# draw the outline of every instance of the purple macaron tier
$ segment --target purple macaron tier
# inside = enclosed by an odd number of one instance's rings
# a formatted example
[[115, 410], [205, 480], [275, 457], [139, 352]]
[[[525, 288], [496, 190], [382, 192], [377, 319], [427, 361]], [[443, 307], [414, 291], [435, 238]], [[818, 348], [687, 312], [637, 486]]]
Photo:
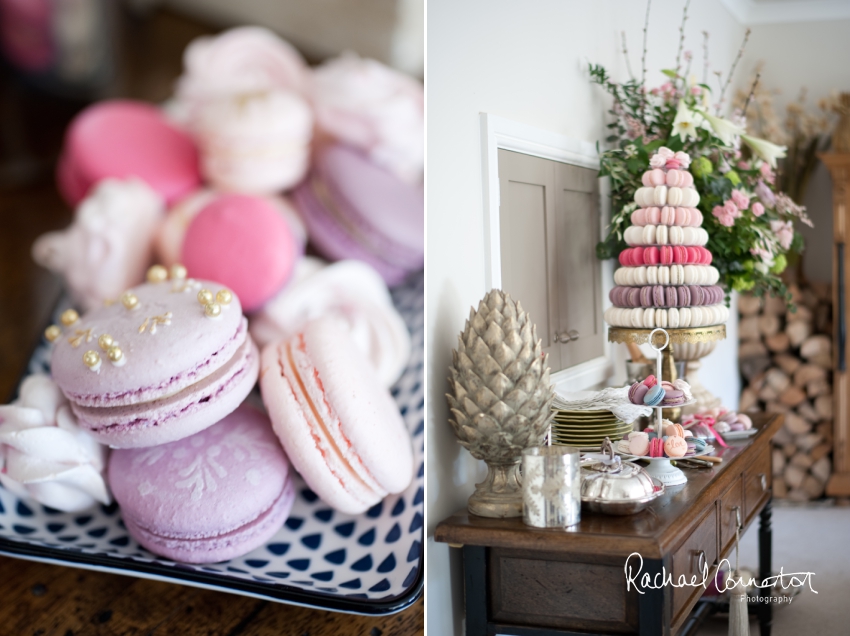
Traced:
[[403, 281], [409, 273], [420, 270], [424, 264], [424, 193], [422, 187], [401, 181], [396, 176], [371, 162], [364, 154], [347, 146], [336, 144], [318, 150], [310, 176], [293, 192], [293, 200], [306, 224], [311, 241], [318, 251], [329, 260], [356, 259], [365, 261], [374, 267], [390, 286]]
[[[51, 366], [54, 378], [68, 399], [82, 426], [102, 442], [118, 448], [151, 446], [181, 439], [212, 425], [237, 407], [255, 384], [259, 370], [259, 354], [249, 335], [238, 298], [231, 294], [231, 302], [219, 304], [219, 316], [209, 317], [197, 294], [204, 288], [214, 296], [225, 289], [220, 284], [189, 279], [139, 285], [131, 290], [136, 304], [118, 301], [90, 312], [65, 329], [53, 350]], [[121, 350], [120, 361], [110, 362], [108, 349], [103, 346], [101, 337], [106, 337]], [[94, 367], [86, 364], [87, 355], [100, 361]]]
[[666, 307], [685, 307], [714, 305], [722, 302], [724, 296], [722, 288], [716, 285], [705, 286], [695, 285], [647, 285], [642, 287], [616, 286], [609, 292], [609, 298], [615, 307], [629, 308]]
[[289, 463], [265, 415], [249, 406], [241, 406], [216, 424], [188, 438], [152, 448], [116, 450], [112, 453], [109, 465], [109, 482], [128, 531], [143, 546], [155, 554], [186, 563], [212, 563], [241, 556], [262, 545], [278, 531], [288, 516], [294, 500], [294, 490]]

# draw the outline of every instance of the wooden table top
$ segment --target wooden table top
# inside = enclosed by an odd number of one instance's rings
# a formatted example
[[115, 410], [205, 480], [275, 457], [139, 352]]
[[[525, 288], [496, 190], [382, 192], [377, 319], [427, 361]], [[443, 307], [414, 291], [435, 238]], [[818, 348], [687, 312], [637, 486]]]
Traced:
[[[330, 636], [335, 635], [390, 636], [424, 633], [424, 597], [402, 613], [381, 617], [364, 617], [310, 609], [168, 583], [0, 557], [0, 634], [52, 636], [136, 634]], [[64, 127], [79, 105], [52, 101], [31, 93], [0, 69], [0, 103], [5, 117], [0, 118], [0, 134], [3, 140], [0, 170], [0, 379], [0, 399], [4, 404], [13, 392], [62, 288], [58, 278], [34, 264], [29, 254], [33, 240], [44, 232], [67, 227], [73, 215], [54, 189], [53, 170]], [[206, 29], [172, 14], [160, 13], [131, 36], [143, 44], [144, 62], [130, 60], [130, 82], [124, 94], [155, 100], [165, 98], [180, 67], [180, 57], [185, 43]], [[12, 179], [10, 174], [22, 174], [23, 178]]]
[[613, 516], [583, 511], [580, 522], [566, 530], [533, 528], [524, 524], [522, 518], [496, 519], [474, 516], [463, 510], [438, 524], [434, 540], [459, 545], [469, 545], [569, 552], [575, 554], [598, 554], [602, 552], [616, 556], [626, 556], [637, 551], [646, 557], [658, 558], [680, 540], [687, 524], [686, 511], [695, 505], [702, 507], [701, 501], [707, 502], [716, 498], [725, 481], [719, 477], [730, 471], [740, 473], [748, 462], [745, 450], [758, 444], [767, 444], [782, 424], [782, 417], [775, 414], [759, 414], [753, 416], [754, 427], [759, 429], [759, 433], [744, 441], [728, 442], [729, 449], [715, 444], [715, 455], [722, 457], [724, 462], [711, 469], [684, 469], [689, 480], [685, 485], [672, 487], [649, 507], [638, 514], [623, 516]]

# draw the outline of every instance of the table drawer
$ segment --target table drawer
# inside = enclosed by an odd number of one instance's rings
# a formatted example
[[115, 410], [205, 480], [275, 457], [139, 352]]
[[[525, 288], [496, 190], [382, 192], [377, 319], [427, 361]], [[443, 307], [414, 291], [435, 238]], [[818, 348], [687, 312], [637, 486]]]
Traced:
[[753, 461], [744, 472], [744, 496], [745, 522], [748, 523], [760, 504], [769, 497], [772, 486], [771, 453], [770, 445], [766, 443], [758, 452]]
[[[703, 578], [703, 563], [707, 563], [711, 573], [711, 566], [717, 561], [717, 515], [716, 508], [713, 504], [704, 515], [684, 542], [672, 555], [672, 563], [673, 581], [677, 583], [680, 576], [684, 576], [689, 584], [694, 576], [699, 583]], [[701, 585], [697, 587], [673, 587], [673, 622], [675, 623], [680, 613], [693, 597], [700, 595], [705, 591]]]
[[744, 523], [743, 475], [738, 475], [728, 489], [721, 496], [719, 502], [720, 536], [720, 556], [725, 555], [730, 547], [734, 544], [737, 526]]

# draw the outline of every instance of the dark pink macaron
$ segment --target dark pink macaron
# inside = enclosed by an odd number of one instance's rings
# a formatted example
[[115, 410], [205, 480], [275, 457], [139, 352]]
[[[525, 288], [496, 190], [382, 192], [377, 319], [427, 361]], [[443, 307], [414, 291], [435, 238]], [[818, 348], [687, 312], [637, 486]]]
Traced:
[[88, 107], [76, 116], [67, 130], [63, 152], [59, 162], [57, 178], [60, 191], [68, 203], [75, 206], [85, 197], [92, 186], [100, 180], [110, 177], [125, 179], [135, 177], [143, 181], [170, 203], [196, 189], [201, 182], [197, 152], [193, 141], [187, 134], [173, 126], [158, 108], [146, 103], [129, 100], [107, 100]]
[[109, 482], [128, 531], [140, 544], [155, 554], [186, 563], [211, 563], [238, 557], [262, 545], [278, 531], [288, 516], [294, 500], [294, 490], [289, 463], [272, 429], [268, 417], [255, 409], [243, 405], [216, 424], [188, 438], [152, 448], [120, 450], [112, 452], [108, 470]]
[[215, 281], [229, 287], [239, 298], [246, 313], [260, 308], [282, 288], [290, 278], [297, 260], [301, 255], [301, 248], [285, 219], [269, 200], [263, 197], [239, 194], [223, 194], [204, 207], [193, 219], [185, 235], [182, 248], [182, 261], [191, 276]]
[[320, 254], [332, 260], [357, 259], [371, 264], [391, 286], [402, 282], [408, 274], [422, 268], [424, 263], [424, 192], [421, 186], [408, 184], [372, 162], [362, 153], [345, 145], [335, 144], [318, 150], [310, 176], [293, 194], [293, 200], [305, 221], [311, 241]]

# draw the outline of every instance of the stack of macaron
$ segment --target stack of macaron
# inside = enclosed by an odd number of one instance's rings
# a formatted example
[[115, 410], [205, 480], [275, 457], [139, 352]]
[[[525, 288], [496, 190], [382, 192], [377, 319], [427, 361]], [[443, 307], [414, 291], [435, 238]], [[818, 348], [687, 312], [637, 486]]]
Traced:
[[629, 246], [619, 254], [620, 267], [615, 273], [615, 287], [609, 292], [612, 305], [604, 314], [606, 322], [612, 326], [642, 328], [685, 328], [719, 324], [728, 320], [728, 310], [723, 303], [724, 293], [718, 285], [719, 273], [711, 264], [712, 256], [706, 246], [709, 237], [702, 227], [702, 214], [697, 208], [700, 198], [689, 170], [690, 158], [686, 153], [660, 148], [650, 161], [651, 168], [642, 177], [643, 186], [635, 192], [635, 203], [639, 206], [631, 215], [631, 225], [624, 230], [624, 239]]
[[660, 381], [653, 375], [649, 375], [640, 382], [636, 382], [629, 388], [628, 395], [629, 401], [634, 404], [649, 406], [675, 407], [689, 402], [692, 398], [689, 384], [680, 378], [672, 382]]
[[[70, 124], [58, 168], [58, 189], [77, 212], [69, 228], [41, 239], [32, 250], [36, 261], [63, 275], [74, 306], [44, 334], [52, 344], [51, 374], [66, 398], [76, 427], [113, 450], [106, 476], [130, 534], [154, 553], [195, 564], [223, 560], [251, 551], [280, 529], [293, 503], [295, 469], [312, 491], [337, 510], [356, 515], [409, 486], [414, 470], [410, 436], [390, 390], [408, 364], [411, 338], [387, 288], [402, 283], [424, 265], [424, 107], [422, 83], [375, 62], [347, 55], [311, 70], [294, 48], [266, 29], [244, 27], [190, 43], [174, 97], [163, 107], [130, 100], [107, 100], [84, 109]], [[262, 334], [262, 354], [250, 332]]]

